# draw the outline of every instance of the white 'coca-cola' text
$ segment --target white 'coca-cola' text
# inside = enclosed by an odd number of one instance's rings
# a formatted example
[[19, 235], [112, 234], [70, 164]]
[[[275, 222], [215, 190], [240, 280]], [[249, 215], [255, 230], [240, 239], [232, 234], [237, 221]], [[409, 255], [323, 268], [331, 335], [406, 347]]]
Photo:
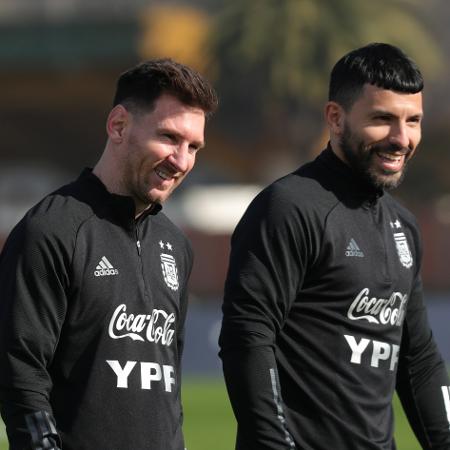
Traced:
[[364, 288], [355, 298], [348, 310], [347, 317], [352, 320], [366, 320], [371, 323], [396, 326], [401, 326], [404, 318], [408, 295], [400, 292], [393, 292], [389, 298], [379, 298], [371, 296], [368, 288]]
[[155, 309], [149, 314], [127, 314], [127, 305], [121, 304], [115, 310], [110, 321], [108, 331], [110, 337], [114, 339], [119, 339], [128, 337], [135, 341], [145, 341], [170, 346], [173, 341], [174, 331], [172, 327], [175, 322], [175, 316], [173, 312], [169, 314], [161, 309]]

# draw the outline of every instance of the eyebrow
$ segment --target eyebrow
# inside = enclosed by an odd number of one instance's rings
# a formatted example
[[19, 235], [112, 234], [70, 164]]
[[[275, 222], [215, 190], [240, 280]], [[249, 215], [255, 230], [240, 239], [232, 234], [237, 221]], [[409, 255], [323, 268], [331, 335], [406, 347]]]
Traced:
[[[379, 109], [372, 111], [370, 114], [371, 117], [380, 116], [393, 117], [397, 117], [397, 115], [387, 110]], [[419, 113], [408, 115], [408, 119], [413, 118], [418, 118], [422, 119], [424, 115], [423, 112]]]
[[[161, 127], [162, 128], [158, 128], [158, 133], [162, 134], [166, 133], [171, 134], [177, 137], [178, 138], [184, 138], [182, 134], [177, 131], [174, 130], [169, 128]], [[205, 141], [194, 141], [189, 144], [194, 145], [198, 148], [198, 150], [205, 147]]]

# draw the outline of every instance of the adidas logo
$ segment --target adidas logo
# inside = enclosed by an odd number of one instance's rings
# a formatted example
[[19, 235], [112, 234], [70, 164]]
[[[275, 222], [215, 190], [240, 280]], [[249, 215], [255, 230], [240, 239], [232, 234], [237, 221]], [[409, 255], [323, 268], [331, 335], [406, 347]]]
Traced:
[[353, 238], [352, 238], [349, 243], [346, 250], [345, 255], [349, 257], [364, 257], [364, 254], [360, 249]]
[[114, 275], [118, 275], [119, 271], [113, 267], [111, 263], [109, 261], [104, 255], [95, 269], [94, 274], [96, 277]]

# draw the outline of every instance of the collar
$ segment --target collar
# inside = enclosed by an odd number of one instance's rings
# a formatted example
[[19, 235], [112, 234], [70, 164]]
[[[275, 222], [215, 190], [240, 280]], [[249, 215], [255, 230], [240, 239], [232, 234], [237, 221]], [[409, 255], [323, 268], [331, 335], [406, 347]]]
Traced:
[[327, 148], [317, 157], [317, 161], [325, 165], [329, 171], [333, 171], [333, 175], [330, 179], [330, 183], [333, 183], [338, 189], [343, 191], [346, 195], [350, 196], [364, 204], [371, 205], [377, 202], [378, 199], [384, 195], [383, 189], [374, 187], [370, 182], [357, 173], [347, 164], [340, 159], [334, 152], [331, 147], [330, 143], [328, 143]]
[[75, 182], [82, 196], [81, 200], [89, 204], [98, 216], [108, 218], [122, 226], [130, 230], [135, 228], [137, 222], [141, 222], [150, 215], [157, 215], [161, 210], [163, 205], [156, 203], [148, 208], [140, 215], [138, 219], [135, 219], [135, 204], [132, 197], [110, 193], [98, 177], [94, 175], [91, 168], [85, 168]]

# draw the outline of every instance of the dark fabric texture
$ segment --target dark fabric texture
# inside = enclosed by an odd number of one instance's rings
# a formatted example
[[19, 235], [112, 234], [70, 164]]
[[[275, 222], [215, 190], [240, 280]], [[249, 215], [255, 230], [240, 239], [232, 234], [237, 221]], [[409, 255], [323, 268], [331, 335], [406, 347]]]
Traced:
[[[192, 251], [185, 237], [156, 206], [135, 220], [133, 199], [108, 193], [104, 186], [88, 169], [76, 181], [51, 194], [30, 210], [10, 234], [0, 257], [0, 401], [11, 449], [46, 448], [62, 445], [63, 450], [124, 449], [184, 450], [180, 393], [180, 367], [187, 302], [187, 281], [192, 267]], [[56, 430], [45, 431], [40, 427], [30, 428], [30, 417], [43, 414]]]
[[[392, 397], [396, 387], [412, 425], [424, 449], [450, 449], [449, 422], [443, 393], [449, 382], [444, 364], [436, 347], [429, 326], [423, 299], [420, 269], [422, 253], [418, 228], [414, 217], [389, 194], [373, 188], [360, 179], [328, 148], [312, 162], [277, 181], [262, 191], [250, 205], [233, 234], [229, 269], [225, 287], [220, 345], [225, 377], [231, 401], [238, 423], [237, 450], [290, 450], [294, 440], [296, 450], [394, 450]], [[281, 408], [274, 400], [273, 371], [277, 373], [280, 385]]]

